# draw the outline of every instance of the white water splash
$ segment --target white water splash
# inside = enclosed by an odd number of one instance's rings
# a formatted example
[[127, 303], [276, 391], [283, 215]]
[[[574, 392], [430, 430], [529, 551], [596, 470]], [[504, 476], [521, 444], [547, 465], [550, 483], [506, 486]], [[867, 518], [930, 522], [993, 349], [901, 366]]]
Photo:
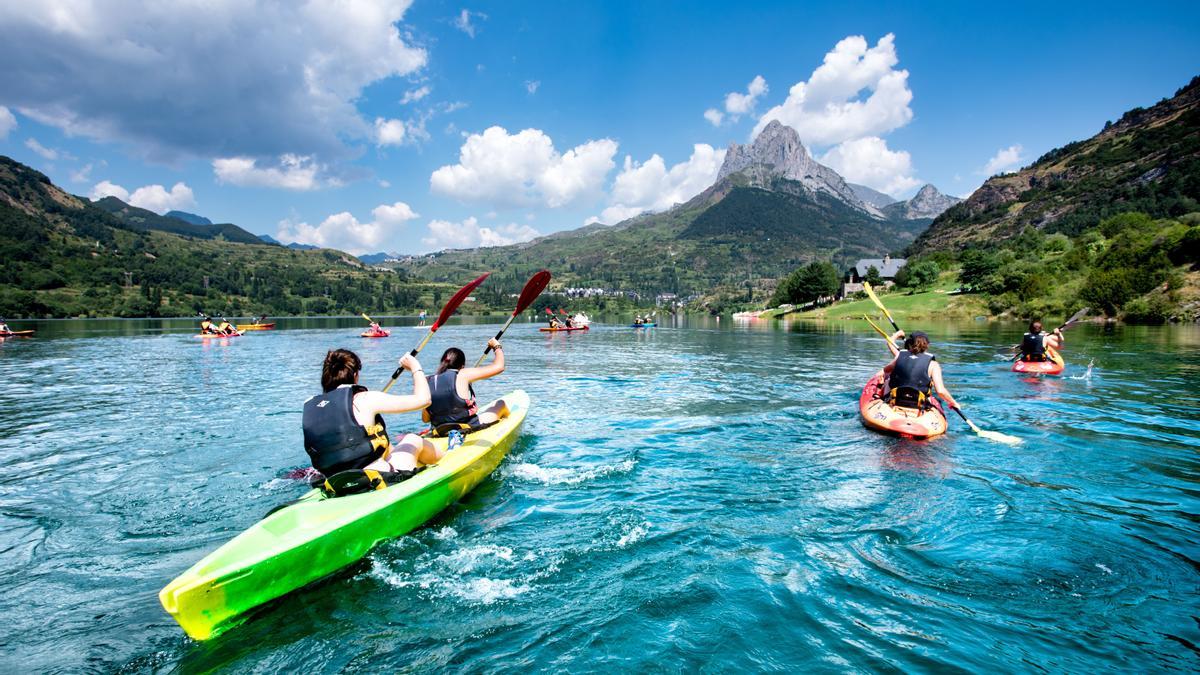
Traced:
[[623, 548], [643, 540], [649, 532], [652, 523], [647, 522], [643, 522], [633, 526], [624, 533], [618, 540], [616, 544], [618, 548]]
[[1104, 565], [1099, 563], [1095, 563], [1095, 567], [1110, 575], [1113, 574], [1112, 570], [1108, 567]]
[[1070, 376], [1070, 379], [1075, 380], [1082, 380], [1090, 382], [1092, 375], [1093, 371], [1094, 359], [1090, 360], [1085, 373], [1083, 375], [1075, 376]]
[[505, 476], [532, 482], [537, 482], [547, 485], [576, 485], [599, 478], [615, 474], [623, 474], [632, 471], [636, 464], [636, 460], [630, 458], [617, 463], [586, 468], [552, 468], [542, 467], [536, 464], [523, 462], [509, 465], [505, 471]]

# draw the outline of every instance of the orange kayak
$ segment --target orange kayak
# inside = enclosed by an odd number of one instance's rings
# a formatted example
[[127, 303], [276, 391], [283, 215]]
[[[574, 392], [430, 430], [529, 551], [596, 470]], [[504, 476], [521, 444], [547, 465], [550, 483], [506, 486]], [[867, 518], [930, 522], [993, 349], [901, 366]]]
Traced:
[[561, 327], [557, 328], [547, 327], [542, 327], [538, 329], [543, 332], [561, 332], [584, 331], [588, 330], [590, 326], [582, 326], [580, 327]]
[[860, 399], [860, 413], [863, 425], [879, 432], [914, 438], [928, 438], [943, 434], [947, 431], [947, 421], [939, 401], [934, 397], [932, 406], [923, 411], [902, 407], [893, 407], [883, 400], [885, 378], [881, 376], [871, 377], [864, 387]]
[[239, 331], [254, 331], [273, 330], [276, 324], [273, 322], [270, 323], [252, 324], [239, 324], [237, 327]]
[[30, 330], [14, 331], [10, 331], [0, 332], [0, 338], [13, 337], [25, 337], [32, 336], [35, 332], [34, 328]]
[[1059, 374], [1065, 369], [1065, 363], [1061, 355], [1054, 348], [1046, 347], [1048, 359], [1044, 361], [1030, 361], [1018, 360], [1013, 363], [1011, 370], [1018, 373], [1056, 375]]
[[195, 337], [203, 339], [221, 339], [239, 337], [243, 334], [239, 332], [235, 333], [224, 334], [216, 333], [202, 333], [195, 336]]

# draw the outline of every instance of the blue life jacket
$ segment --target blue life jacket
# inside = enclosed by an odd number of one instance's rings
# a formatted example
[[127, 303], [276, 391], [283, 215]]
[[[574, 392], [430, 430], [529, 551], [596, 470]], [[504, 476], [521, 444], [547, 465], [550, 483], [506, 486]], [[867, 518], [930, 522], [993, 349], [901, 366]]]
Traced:
[[473, 427], [479, 425], [474, 390], [469, 387], [471, 400], [465, 400], [457, 394], [456, 383], [459, 370], [447, 369], [441, 373], [427, 376], [431, 398], [431, 403], [427, 409], [432, 428], [447, 423], [456, 423], [467, 424]]
[[935, 360], [935, 356], [929, 353], [913, 354], [906, 350], [901, 350], [896, 358], [896, 364], [889, 377], [889, 403], [895, 406], [925, 409], [932, 390], [932, 381], [929, 371], [930, 364]]
[[327, 476], [351, 469], [360, 469], [385, 456], [390, 448], [386, 426], [381, 416], [376, 415], [373, 425], [366, 427], [359, 424], [353, 413], [353, 395], [368, 389], [358, 385], [342, 385], [333, 390], [310, 398], [304, 404], [302, 422], [305, 448], [315, 469]]

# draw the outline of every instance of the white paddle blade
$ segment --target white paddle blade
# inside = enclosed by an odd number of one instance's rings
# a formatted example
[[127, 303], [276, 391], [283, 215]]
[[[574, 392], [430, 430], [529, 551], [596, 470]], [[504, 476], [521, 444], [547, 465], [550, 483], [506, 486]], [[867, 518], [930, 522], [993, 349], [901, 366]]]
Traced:
[[993, 431], [981, 430], [977, 430], [978, 435], [983, 438], [1008, 445], [1014, 446], [1023, 443], [1023, 439], [1002, 433]]

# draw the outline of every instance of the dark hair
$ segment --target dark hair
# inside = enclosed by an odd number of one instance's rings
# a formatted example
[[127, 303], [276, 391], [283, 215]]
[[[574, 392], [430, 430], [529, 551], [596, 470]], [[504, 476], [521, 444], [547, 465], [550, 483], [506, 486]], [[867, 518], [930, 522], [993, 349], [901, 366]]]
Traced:
[[344, 349], [336, 349], [328, 351], [324, 360], [321, 379], [323, 391], [328, 392], [343, 384], [354, 384], [356, 376], [361, 369], [362, 365], [358, 356], [351, 351]]
[[1039, 320], [1032, 320], [1029, 326], [1029, 332], [1034, 333], [1040, 333], [1043, 328], [1042, 322]]
[[929, 346], [929, 341], [926, 335], [919, 333], [912, 335], [908, 341], [906, 341], [908, 350], [913, 354], [920, 354], [926, 352]]
[[465, 353], [460, 349], [453, 347], [446, 350], [443, 354], [438, 368], [435, 374], [440, 374], [448, 370], [461, 370], [465, 365]]

